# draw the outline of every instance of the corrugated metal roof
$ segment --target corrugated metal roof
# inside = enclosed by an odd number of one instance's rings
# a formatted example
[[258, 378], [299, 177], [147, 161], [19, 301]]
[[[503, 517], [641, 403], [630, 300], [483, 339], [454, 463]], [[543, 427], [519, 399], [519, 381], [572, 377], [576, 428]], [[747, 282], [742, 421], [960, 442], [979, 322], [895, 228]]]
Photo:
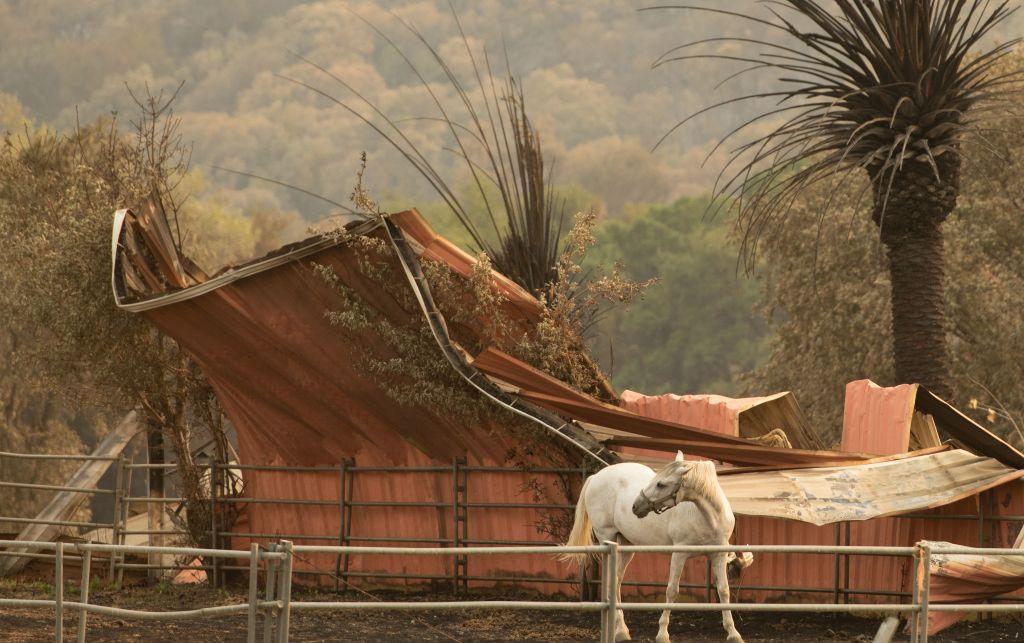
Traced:
[[782, 429], [793, 447], [812, 450], [821, 450], [825, 448], [820, 439], [809, 425], [793, 394], [789, 392], [782, 392], [771, 395], [742, 398], [734, 398], [712, 394], [678, 395], [671, 393], [653, 396], [627, 390], [620, 395], [621, 407], [639, 414], [679, 423], [704, 427], [717, 432], [751, 439], [766, 435], [775, 429]]
[[608, 404], [579, 392], [553, 377], [494, 348], [489, 348], [474, 359], [473, 365], [483, 372], [519, 388], [514, 392], [519, 398], [556, 412], [564, 417], [584, 423], [610, 429], [617, 434], [604, 442], [613, 447], [632, 447], [669, 452], [680, 451], [741, 465], [764, 465], [819, 464], [829, 462], [867, 459], [872, 456], [864, 454], [802, 449], [782, 449], [766, 446], [736, 435], [639, 414], [621, 407]]
[[1024, 476], [1024, 471], [1009, 468], [995, 459], [975, 455], [960, 448], [922, 454], [911, 454], [858, 465], [790, 470], [740, 473], [720, 476], [720, 482], [735, 513], [795, 519], [819, 525], [845, 521], [856, 521], [899, 514], [943, 505]]
[[1024, 468], [1024, 453], [992, 433], [922, 386], [918, 386], [915, 402], [916, 409], [932, 416], [939, 430], [977, 452], [995, 458], [1008, 465], [1017, 468]]

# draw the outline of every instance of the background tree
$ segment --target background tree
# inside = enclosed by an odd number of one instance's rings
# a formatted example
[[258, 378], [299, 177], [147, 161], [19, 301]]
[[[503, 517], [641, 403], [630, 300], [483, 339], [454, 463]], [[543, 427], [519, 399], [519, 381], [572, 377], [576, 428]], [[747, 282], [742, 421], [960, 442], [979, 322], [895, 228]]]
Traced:
[[[165, 87], [187, 80], [177, 105], [187, 139], [197, 141], [193, 165], [241, 168], [290, 182], [344, 202], [348, 182], [358, 168], [358, 151], [367, 150], [377, 195], [384, 200], [384, 190], [404, 197], [404, 207], [434, 198], [429, 188], [383, 141], [351, 119], [337, 118], [336, 107], [275, 77], [275, 73], [315, 78], [287, 52], [294, 51], [316, 61], [327, 61], [359, 90], [400, 118], [421, 115], [429, 98], [399, 58], [352, 11], [379, 24], [390, 24], [389, 10], [414, 24], [462, 74], [467, 70], [460, 40], [444, 0], [355, 0], [332, 2], [288, 0], [212, 3], [202, 0], [138, 0], [129, 6], [95, 0], [81, 0], [72, 7], [61, 0], [38, 0], [0, 5], [0, 90], [16, 96], [31, 119], [65, 131], [113, 111], [127, 115], [135, 109], [123, 85]], [[527, 95], [534, 122], [557, 161], [557, 178], [584, 186], [609, 205], [608, 214], [617, 217], [621, 184], [592, 183], [590, 178], [622, 168], [623, 144], [638, 140], [645, 150], [663, 133], [666, 120], [682, 117], [705, 104], [707, 86], [668, 73], [649, 71], [652, 55], [676, 43], [731, 29], [753, 38], [764, 35], [756, 24], [743, 25], [730, 16], [707, 14], [702, 20], [667, 21], [664, 15], [636, 12], [635, 7], [655, 3], [614, 0], [521, 0], [517, 2], [470, 2], [455, 1], [466, 32], [487, 43], [506, 42]], [[699, 165], [717, 135], [756, 115], [755, 106], [741, 105], [696, 119], [696, 124], [665, 142], [655, 156], [670, 174], [667, 195], [636, 185], [626, 194], [644, 201], [670, 202], [683, 195], [697, 196], [709, 188], [719, 167]], [[277, 195], [285, 207], [298, 209], [312, 221], [329, 209], [301, 194], [281, 191]], [[772, 81], [767, 75], [748, 74], [736, 79], [747, 92], [768, 91]], [[426, 150], [432, 162], [447, 172], [458, 169], [458, 159], [441, 149]], [[444, 133], [439, 124], [419, 123], [416, 141], [436, 141]], [[239, 190], [255, 184], [250, 178], [220, 174], [214, 179]], [[1018, 13], [997, 30], [1003, 34], [1019, 34], [1024, 28], [1024, 14]], [[707, 77], [722, 76], [730, 62], [705, 61], [700, 72]], [[758, 0], [730, 0], [727, 7], [741, 14], [757, 10]], [[435, 90], [452, 97], [437, 74], [426, 75]], [[729, 42], [710, 46], [720, 54], [736, 48]], [[587, 154], [585, 164], [569, 160]]]
[[[0, 437], [10, 432], [15, 450], [67, 451], [80, 449], [104, 431], [104, 422], [138, 406], [148, 426], [152, 459], [162, 460], [165, 441], [175, 460], [179, 492], [187, 500], [189, 539], [197, 544], [209, 541], [208, 485], [192, 457], [197, 445], [212, 439], [221, 459], [228, 458], [223, 422], [216, 399], [195, 365], [175, 342], [160, 334], [146, 320], [115, 308], [110, 288], [110, 229], [113, 212], [156, 191], [164, 195], [179, 219], [182, 243], [202, 257], [204, 241], [221, 242], [220, 236], [209, 232], [224, 226], [246, 256], [262, 247], [278, 245], [276, 234], [289, 224], [284, 218], [279, 226], [270, 214], [245, 220], [226, 201], [213, 197], [185, 203], [187, 185], [197, 186], [197, 180], [186, 181], [188, 148], [182, 144], [168, 101], [153, 96], [142, 100], [133, 133], [122, 132], [111, 118], [63, 135], [39, 131], [8, 135], [0, 149], [0, 238], [5, 239], [5, 258], [0, 267], [0, 329], [4, 334], [4, 357], [0, 380], [13, 396], [6, 407]], [[81, 429], [80, 415], [99, 424], [91, 433]]]
[[[747, 377], [751, 391], [793, 389], [812, 422], [831, 442], [839, 441], [845, 382], [868, 377], [885, 386], [895, 381], [889, 308], [889, 275], [875, 226], [868, 215], [872, 206], [857, 197], [869, 182], [862, 175], [836, 194], [823, 182], [803, 192], [764, 248], [759, 269], [764, 284], [761, 308], [772, 327], [770, 359]], [[1024, 198], [1024, 134], [1017, 117], [1007, 115], [992, 125], [995, 131], [985, 136], [992, 150], [976, 153], [964, 170], [960, 201], [946, 225], [948, 286], [944, 297], [949, 316], [952, 384], [957, 393], [951, 401], [1017, 445], [1024, 445], [1024, 438], [1005, 416], [1009, 415], [1019, 423], [1024, 410], [1024, 367], [1019, 358], [1024, 348], [1021, 315], [1024, 305], [1024, 234], [1019, 220]], [[1024, 69], [1024, 56], [1016, 52], [999, 63], [998, 73]]]
[[736, 274], [736, 253], [726, 221], [706, 221], [703, 216], [708, 204], [707, 199], [680, 199], [675, 204], [638, 209], [630, 215], [605, 222], [596, 232], [598, 240], [591, 259], [609, 265], [621, 260], [624, 275], [636, 281], [661, 277], [628, 311], [614, 311], [596, 327], [594, 351], [617, 385], [648, 393], [714, 393], [732, 396], [743, 392], [740, 376], [761, 364], [768, 349], [768, 325], [752, 314], [760, 292], [757, 282]]
[[[743, 248], [748, 267], [755, 263], [758, 243], [786, 217], [796, 196], [820, 182], [837, 185], [863, 169], [872, 201], [871, 215], [886, 250], [890, 277], [895, 376], [898, 382], [920, 382], [947, 399], [952, 395], [946, 337], [945, 272], [942, 225], [954, 208], [959, 193], [964, 136], [980, 128], [1007, 97], [1007, 85], [1018, 72], [996, 73], [993, 68], [1016, 41], [985, 49], [978, 46], [1012, 11], [1008, 3], [979, 0], [841, 0], [831, 12], [813, 0], [785, 0], [772, 7], [769, 19], [741, 16], [763, 27], [765, 38], [781, 37], [782, 42], [770, 42], [759, 37], [724, 38], [740, 44], [755, 44], [765, 48], [756, 56], [688, 53], [687, 48], [720, 39], [685, 44], [666, 53], [660, 62], [688, 60], [704, 55], [750, 63], [749, 71], [778, 74], [779, 88], [719, 103], [718, 108], [748, 99], [770, 99], [774, 106], [748, 123], [774, 116], [782, 123], [738, 146], [726, 166], [715, 196], [735, 203], [743, 231]], [[725, 10], [704, 9], [713, 13], [742, 16]], [[832, 216], [827, 205], [820, 213], [822, 218]], [[743, 126], [727, 134], [726, 140], [743, 130]]]

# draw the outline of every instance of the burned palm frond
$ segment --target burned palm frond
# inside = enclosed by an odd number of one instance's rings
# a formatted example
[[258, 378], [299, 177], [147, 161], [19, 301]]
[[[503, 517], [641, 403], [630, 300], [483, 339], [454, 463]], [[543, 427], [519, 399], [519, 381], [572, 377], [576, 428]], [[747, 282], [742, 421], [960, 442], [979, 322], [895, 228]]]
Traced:
[[[507, 51], [505, 55], [505, 80], [496, 81], [488, 53], [475, 53], [453, 8], [452, 13], [472, 68], [474, 88], [465, 86], [439, 51], [412, 25], [397, 15], [395, 19], [426, 50], [437, 69], [453, 90], [456, 99], [447, 102], [433, 89], [425, 74], [391, 36], [363, 17], [356, 15], [391, 47], [428, 93], [437, 114], [396, 121], [356, 88], [324, 66], [296, 53], [297, 57], [339, 85], [352, 96], [351, 102], [311, 83], [288, 77], [284, 78], [326, 98], [362, 121], [394, 148], [426, 180], [452, 212], [478, 248], [486, 253], [496, 268], [534, 294], [539, 294], [556, 276], [556, 265], [560, 254], [559, 243], [565, 219], [563, 203], [552, 188], [551, 167], [546, 168], [540, 138], [527, 116], [523, 91], [511, 73]], [[471, 179], [472, 188], [481, 196], [485, 218], [467, 208], [453, 188], [404, 128], [407, 121], [426, 121], [444, 124], [450, 144], [442, 148], [456, 155]], [[456, 114], [466, 115], [462, 123]]]
[[[764, 33], [782, 37], [780, 42], [744, 37], [709, 38], [677, 46], [661, 56], [654, 65], [699, 59], [729, 60], [749, 65], [722, 81], [764, 69], [778, 74], [779, 90], [744, 95], [709, 106], [677, 124], [667, 135], [698, 115], [748, 100], [772, 100], [775, 105], [731, 130], [711, 153], [764, 119], [783, 119], [766, 134], [750, 138], [732, 149], [714, 187], [717, 209], [727, 203], [738, 210], [743, 231], [743, 257], [752, 268], [759, 240], [775, 219], [784, 217], [794, 199], [807, 187], [829, 178], [841, 183], [850, 171], [866, 170], [874, 195], [874, 217], [884, 233], [888, 219], [903, 216], [904, 197], [896, 208], [889, 196], [916, 191], [924, 201], [935, 201], [938, 210], [950, 211], [958, 190], [961, 147], [968, 133], [983, 133], [986, 120], [1005, 106], [1020, 71], [997, 73], [993, 66], [1011, 51], [1018, 38], [975, 53], [980, 41], [1016, 10], [1007, 1], [975, 0], [837, 0], [831, 12], [813, 0], [782, 0], [768, 4], [769, 18], [763, 19], [721, 9], [691, 6], [659, 7], [709, 12], [749, 21]], [[686, 53], [693, 48], [723, 42], [762, 48], [756, 55], [725, 55], [712, 52]]]
[[538, 293], [556, 278], [556, 266], [560, 253], [560, 239], [565, 219], [564, 203], [557, 203], [557, 198], [551, 186], [551, 170], [545, 175], [544, 159], [539, 135], [528, 119], [522, 87], [509, 75], [504, 96], [504, 104], [512, 136], [512, 171], [507, 174], [495, 172], [507, 217], [507, 229], [493, 255], [493, 260], [498, 270], [510, 276], [533, 293]]

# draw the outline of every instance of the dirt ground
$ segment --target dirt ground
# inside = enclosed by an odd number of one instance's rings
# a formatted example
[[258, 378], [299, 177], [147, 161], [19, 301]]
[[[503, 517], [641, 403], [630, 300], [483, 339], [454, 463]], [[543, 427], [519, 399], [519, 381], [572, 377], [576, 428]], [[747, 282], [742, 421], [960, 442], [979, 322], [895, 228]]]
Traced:
[[[395, 612], [364, 610], [357, 612], [293, 612], [290, 632], [292, 641], [592, 641], [598, 639], [598, 613], [522, 611]], [[748, 642], [871, 641], [881, 619], [834, 615], [751, 613], [736, 615], [738, 628]], [[89, 641], [240, 641], [245, 639], [245, 615], [180, 622], [138, 621], [90, 615], [88, 631]], [[92, 590], [92, 603], [156, 611], [184, 609], [245, 602], [244, 587], [216, 591], [206, 587], [160, 585], [116, 591], [100, 586]], [[53, 636], [53, 611], [48, 609], [0, 609], [0, 640], [18, 642], [47, 640]], [[938, 641], [1024, 641], [1024, 628], [1019, 620], [1003, 619], [962, 623], [932, 639]], [[716, 613], [690, 614], [676, 613], [669, 628], [674, 641], [706, 641], [725, 640], [720, 618]], [[657, 631], [658, 613], [628, 613], [627, 620], [635, 641], [652, 641]], [[48, 598], [52, 589], [45, 583], [0, 584], [0, 597]], [[366, 595], [296, 590], [292, 600], [369, 600]], [[452, 600], [448, 594], [418, 595], [386, 591], [373, 593], [383, 600]], [[72, 636], [77, 626], [77, 615], [65, 618], [65, 636]], [[474, 598], [512, 598], [516, 597], [480, 594]], [[67, 601], [77, 598], [77, 588], [68, 590]]]

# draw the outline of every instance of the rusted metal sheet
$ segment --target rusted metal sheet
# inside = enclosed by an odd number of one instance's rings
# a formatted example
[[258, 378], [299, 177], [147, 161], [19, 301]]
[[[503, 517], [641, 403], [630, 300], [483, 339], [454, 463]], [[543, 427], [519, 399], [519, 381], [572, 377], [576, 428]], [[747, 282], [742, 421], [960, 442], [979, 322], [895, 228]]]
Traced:
[[845, 451], [860, 451], [884, 455], [906, 453], [909, 446], [911, 425], [918, 386], [905, 384], [893, 387], [881, 387], [869, 380], [860, 380], [848, 383], [845, 390], [842, 443], [841, 448]]
[[[995, 596], [1013, 592], [1024, 586], [1024, 556], [941, 554], [932, 554], [930, 572], [931, 576], [930, 601], [937, 603], [974, 603]], [[929, 614], [929, 633], [933, 634], [951, 625], [963, 617], [963, 613], [934, 613]], [[945, 542], [935, 542], [934, 545], [949, 545]]]
[[[1022, 472], [993, 460], [943, 447], [924, 449], [912, 456], [905, 453], [915, 410], [916, 386], [885, 389], [866, 380], [852, 383], [848, 389], [843, 447], [892, 455], [863, 463], [847, 462], [829, 472], [818, 468], [759, 471], [753, 468], [720, 470], [720, 481], [738, 515], [733, 543], [794, 544], [910, 545], [925, 538], [982, 546], [1010, 547], [1024, 533], [1018, 521], [986, 522], [963, 518], [973, 516], [1024, 516], [1024, 483], [1019, 479]], [[891, 557], [853, 556], [848, 559], [822, 556], [818, 564], [777, 554], [764, 554], [747, 570], [738, 586], [780, 586], [831, 589], [837, 592], [909, 592], [910, 569], [907, 560]], [[805, 488], [803, 476], [810, 476], [814, 487], [833, 474], [856, 482], [833, 501], [843, 503], [851, 500], [862, 505], [855, 513], [864, 512], [867, 499], [879, 499], [887, 508], [876, 505], [872, 511], [881, 514], [911, 512], [910, 500], [918, 512], [935, 517], [914, 519], [886, 517], [818, 527], [804, 522], [757, 515], [742, 515], [743, 511], [762, 511], [770, 516], [777, 492], [811, 496], [822, 491]], [[700, 424], [701, 417], [680, 415], [673, 399], [661, 395], [659, 403], [638, 407], [644, 414]], [[988, 584], [985, 574], [967, 578], [964, 586], [957, 590], [958, 578], [947, 577], [941, 582], [955, 591], [974, 591], [989, 596], [1005, 591], [1008, 586]], [[958, 615], [933, 614], [932, 628], [940, 628], [956, 622]], [[691, 562], [684, 573], [684, 579], [701, 581], [705, 570]], [[756, 601], [777, 597], [780, 591], [762, 590], [750, 592], [742, 594]], [[851, 599], [860, 602], [888, 600], [883, 594], [851, 594]], [[706, 419], [709, 427], [729, 431], [731, 423]], [[779, 502], [782, 514], [805, 502], [801, 499], [797, 503]], [[916, 481], [913, 469], [930, 468], [923, 478]], [[885, 446], [894, 431], [902, 442]], [[905, 473], [889, 476], [893, 467], [906, 469]], [[924, 481], [939, 479], [937, 487]], [[910, 459], [912, 465], [895, 464]], [[978, 471], [971, 461], [981, 461]], [[815, 497], [810, 505], [823, 500]]]
[[1009, 468], [994, 459], [972, 454], [964, 450], [956, 449], [921, 455], [908, 454], [904, 457], [851, 466], [743, 473], [721, 476], [720, 481], [735, 513], [795, 519], [818, 525], [848, 521], [857, 521], [899, 514], [948, 504], [1024, 476], [1024, 471]]
[[[312, 268], [313, 261], [332, 267], [341, 279], [396, 324], [414, 324], [418, 313], [405, 310], [360, 273], [354, 254], [334, 237], [317, 237], [208, 276], [174, 250], [169, 231], [160, 229], [158, 209], [118, 213], [114, 234], [113, 286], [119, 306], [143, 314], [184, 346], [202, 367], [237, 430], [242, 461], [251, 464], [336, 465], [353, 456], [360, 465], [439, 465], [465, 456], [471, 464], [500, 465], [514, 442], [497, 426], [467, 426], [420, 407], [398, 405], [357, 367], [368, 338], [343, 336], [323, 316], [338, 300]], [[919, 387], [893, 391], [858, 383], [865, 399], [849, 398], [843, 451], [771, 448], [748, 440], [782, 423], [797, 447], [810, 444], [794, 404], [780, 412], [762, 413], [784, 395], [751, 404], [706, 398], [702, 413], [680, 414], [681, 403], [624, 408], [582, 394], [544, 373], [490, 350], [476, 358], [474, 366], [498, 379], [523, 400], [588, 425], [605, 443], [640, 456], [677, 449], [749, 467], [722, 472], [722, 484], [740, 515], [735, 542], [832, 544], [834, 528], [816, 526], [839, 520], [863, 521], [850, 527], [852, 544], [909, 544], [910, 539], [941, 532], [928, 524], [876, 518], [952, 502], [959, 508], [985, 488], [1018, 488], [1024, 455]], [[398, 475], [361, 476], [351, 491], [358, 498], [419, 503], [417, 507], [353, 507], [349, 537], [380, 536], [453, 540], [454, 528], [450, 485], [443, 474], [409, 472]], [[287, 533], [323, 534], [325, 543], [342, 541], [338, 479], [333, 473], [247, 472], [247, 492], [261, 496], [323, 501], [300, 508], [261, 503], [250, 504], [235, 531]], [[416, 212], [391, 216], [421, 258], [443, 262], [465, 278], [473, 271], [474, 259], [434, 233]], [[478, 540], [537, 540], [537, 510], [509, 509], [470, 510], [471, 538]], [[746, 582], [826, 586], [835, 581], [835, 566], [800, 564], [763, 555]], [[542, 582], [544, 578], [567, 578], [577, 573], [541, 556], [475, 562], [471, 575], [503, 572], [535, 578], [545, 592], [565, 587]], [[408, 572], [449, 577], [452, 563], [429, 558], [380, 557], [346, 561], [351, 573]], [[981, 454], [938, 448], [901, 456], [911, 443], [914, 412], [932, 415], [938, 428]], [[899, 590], [906, 575], [891, 564], [854, 562], [845, 581], [855, 587]], [[469, 494], [484, 502], [522, 502], [532, 479], [503, 474], [476, 484]], [[539, 303], [511, 281], [493, 272], [493, 284], [503, 295], [506, 315], [530, 324], [540, 315]], [[631, 567], [631, 574], [662, 581], [665, 566], [652, 558]], [[375, 222], [353, 225], [350, 234], [383, 235]], [[686, 575], [693, 580], [704, 578], [700, 563], [690, 563]], [[952, 540], [963, 542], [965, 521], [958, 522]], [[334, 561], [317, 560], [298, 563], [329, 568]], [[540, 501], [565, 502], [555, 494]], [[875, 459], [868, 454], [897, 454]], [[608, 385], [604, 397], [615, 399]], [[246, 536], [234, 542], [246, 547]]]
[[904, 384], [892, 387], [882, 387], [869, 380], [859, 380], [846, 384], [842, 446], [843, 451], [860, 451], [879, 454], [906, 453], [913, 445], [928, 446], [936, 442], [935, 430], [955, 439], [976, 453], [994, 458], [1014, 468], [1024, 468], [1024, 454], [918, 384]]
[[1012, 467], [1024, 468], [1024, 453], [1014, 447], [969, 418], [945, 401], [923, 387], [918, 387], [916, 402], [916, 409], [932, 416], [939, 430], [965, 445], [973, 451], [995, 458]]
[[[636, 413], [623, 407], [608, 404], [579, 392], [547, 374], [500, 351], [490, 347], [474, 359], [473, 365], [484, 373], [517, 387], [515, 394], [522, 399], [576, 421], [610, 429], [616, 434], [604, 443], [613, 447], [631, 447], [648, 450], [673, 452], [679, 450], [692, 454], [741, 465], [767, 465], [812, 464], [845, 460], [868, 459], [868, 455], [803, 449], [779, 449], [763, 445], [725, 429], [721, 422], [711, 422], [711, 428], [686, 424], [647, 414]], [[763, 417], [782, 417], [779, 413], [764, 412]], [[708, 419], [698, 416], [697, 421]]]
[[733, 398], [717, 395], [683, 395], [667, 394], [650, 396], [627, 390], [620, 395], [622, 408], [642, 415], [700, 427], [719, 433], [747, 438], [756, 438], [768, 434], [775, 429], [782, 429], [795, 449], [822, 450], [824, 446], [811, 429], [794, 396], [789, 391], [767, 396], [743, 398]]
[[[336, 295], [313, 269], [313, 262], [331, 267], [347, 285], [401, 326], [415, 319], [359, 271], [355, 254], [342, 245], [312, 241], [285, 253], [220, 274], [203, 283], [159, 297], [132, 301], [120, 283], [122, 305], [133, 310], [139, 306], [150, 321], [180, 343], [201, 366], [236, 429], [243, 462], [252, 464], [333, 465], [348, 457], [369, 457], [374, 461], [397, 463], [390, 454], [402, 453], [406, 442], [440, 462], [468, 454], [490, 462], [500, 462], [511, 445], [489, 426], [469, 427], [419, 406], [398, 404], [358, 366], [367, 349], [386, 356], [387, 346], [369, 345], [366, 337], [351, 337], [328, 322], [323, 313], [339, 304]], [[509, 315], [520, 317], [531, 313], [526, 297], [514, 295], [514, 285], [504, 285]], [[426, 235], [419, 243], [426, 258], [451, 256], [450, 249]], [[395, 218], [415, 224], [420, 218], [413, 212]], [[453, 261], [453, 270], [469, 271], [472, 267]]]
[[[911, 542], [930, 540], [970, 546], [1021, 549], [1024, 545], [1024, 523], [1018, 518], [1024, 515], [1024, 481], [1016, 481], [997, 488], [977, 498], [972, 498], [935, 510], [936, 514], [962, 517], [974, 514], [990, 520], [948, 520], [938, 521], [912, 520]], [[996, 596], [1024, 597], [1024, 558], [1004, 556], [985, 556], [947, 555], [933, 555], [931, 597], [933, 602], [975, 602]], [[935, 633], [953, 624], [963, 617], [962, 613], [932, 613], [929, 617], [929, 633]]]
[[[363, 468], [390, 464], [396, 458], [410, 468], [401, 472], [360, 471], [341, 482], [342, 471], [320, 472], [246, 470], [246, 495], [262, 499], [300, 499], [326, 503], [314, 506], [256, 503], [246, 506], [244, 519], [232, 530], [239, 533], [323, 535], [322, 540], [302, 540], [302, 544], [333, 544], [415, 546], [444, 546], [459, 542], [515, 541], [534, 542], [551, 541], [537, 529], [542, 513], [533, 508], [484, 508], [471, 506], [477, 503], [566, 504], [569, 500], [559, 492], [558, 480], [555, 474], [516, 472], [471, 472], [464, 494], [465, 534], [455, 534], [452, 469], [443, 466], [407, 444], [386, 460], [360, 457], [355, 464]], [[367, 575], [380, 574], [379, 582], [396, 582], [386, 576], [399, 574], [422, 577], [398, 582], [414, 584], [453, 578], [452, 558], [424, 556], [354, 555], [341, 559], [325, 554], [313, 554], [296, 561], [297, 570], [336, 570], [343, 582], [364, 583]], [[544, 583], [545, 579], [568, 579], [578, 575], [578, 568], [558, 563], [553, 556], [474, 556], [467, 566], [469, 576], [512, 576], [537, 579], [520, 585], [550, 593], [567, 590], [566, 584]], [[233, 537], [231, 547], [246, 550], [251, 542], [272, 543], [274, 538]], [[344, 486], [347, 506], [343, 530], [340, 495]], [[416, 506], [367, 506], [361, 503], [415, 503]], [[496, 463], [471, 460], [463, 466], [494, 465]], [[439, 467], [441, 471], [420, 471], [416, 467]], [[488, 581], [473, 581], [470, 586], [486, 586]], [[334, 585], [334, 579], [327, 577], [320, 580]]]

